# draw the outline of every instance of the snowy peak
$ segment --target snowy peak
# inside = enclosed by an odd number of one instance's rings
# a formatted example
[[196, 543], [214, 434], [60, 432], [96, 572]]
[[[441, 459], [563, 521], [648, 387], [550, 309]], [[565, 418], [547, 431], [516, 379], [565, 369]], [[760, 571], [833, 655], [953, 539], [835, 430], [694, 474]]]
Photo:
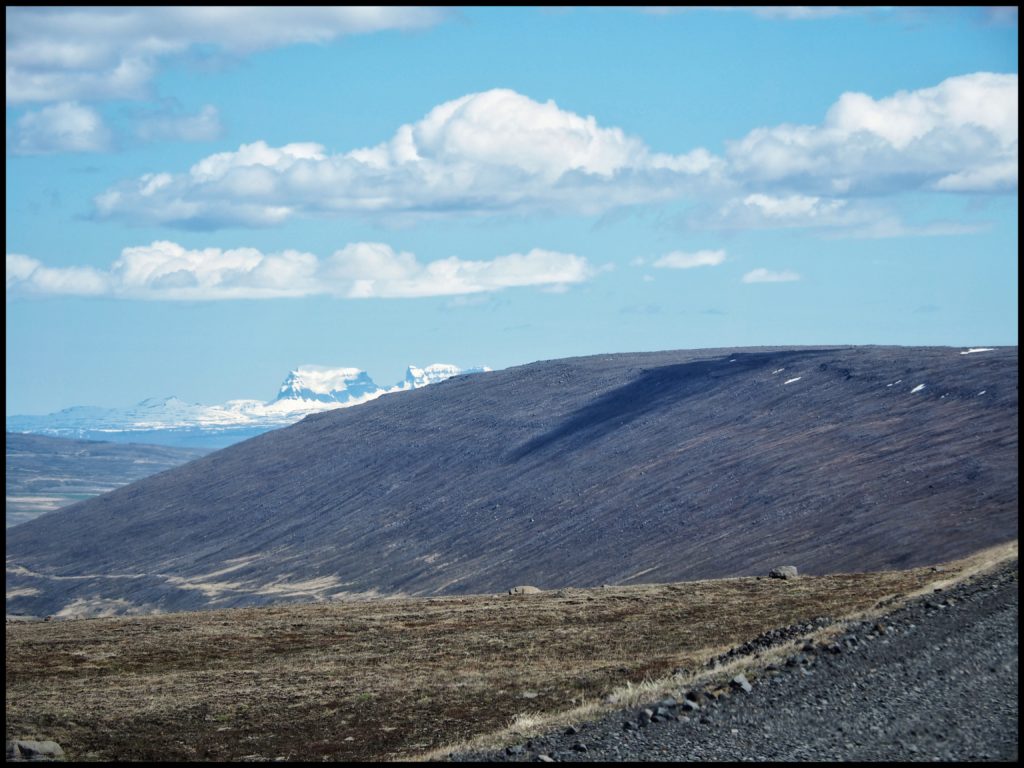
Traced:
[[310, 414], [364, 403], [386, 394], [419, 388], [460, 374], [491, 370], [487, 368], [461, 369], [454, 365], [434, 364], [423, 367], [409, 366], [404, 380], [389, 388], [379, 387], [362, 369], [303, 365], [290, 372], [272, 402], [239, 398], [215, 405], [192, 404], [174, 396], [149, 398], [129, 408], [109, 408], [77, 406], [44, 416], [9, 416], [6, 422], [8, 431], [34, 433], [85, 439], [117, 439], [121, 436], [146, 434], [148, 442], [156, 442], [155, 434], [166, 431], [183, 431], [191, 434], [189, 445], [203, 445], [196, 433], [210, 436], [210, 446], [224, 447], [226, 434], [236, 434], [239, 440], [267, 430], [292, 424]]
[[462, 369], [455, 365], [436, 363], [420, 368], [411, 364], [407, 369], [405, 377], [399, 387], [403, 389], [414, 389], [436, 383], [461, 374], [484, 372], [492, 370], [486, 367]]
[[291, 371], [280, 388], [275, 401], [288, 400], [300, 400], [327, 403], [343, 403], [362, 398], [380, 390], [365, 371], [355, 368], [335, 368], [307, 365]]

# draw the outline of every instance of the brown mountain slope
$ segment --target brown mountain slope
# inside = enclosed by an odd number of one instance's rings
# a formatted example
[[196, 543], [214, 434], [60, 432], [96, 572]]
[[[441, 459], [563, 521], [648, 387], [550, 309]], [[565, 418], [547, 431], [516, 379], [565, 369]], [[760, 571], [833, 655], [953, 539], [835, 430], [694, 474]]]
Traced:
[[847, 347], [687, 351], [599, 356], [546, 362], [454, 379], [352, 408], [317, 415], [146, 480], [16, 527], [8, 535], [8, 611], [39, 613], [201, 608], [374, 593], [434, 594], [499, 591], [520, 583], [549, 587], [658, 582], [760, 573], [783, 562], [813, 573], [906, 567], [950, 558], [1017, 537], [1017, 347], [963, 355], [957, 348]]

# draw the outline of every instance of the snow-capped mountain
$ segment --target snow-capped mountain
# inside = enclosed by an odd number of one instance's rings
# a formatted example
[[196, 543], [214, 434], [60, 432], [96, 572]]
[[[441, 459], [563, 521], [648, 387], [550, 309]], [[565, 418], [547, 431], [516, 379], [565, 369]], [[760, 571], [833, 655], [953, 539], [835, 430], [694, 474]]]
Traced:
[[[331, 368], [319, 366], [304, 366], [290, 372], [281, 387], [275, 401], [288, 400], [312, 401], [337, 404], [346, 404], [381, 390], [365, 372], [355, 368]], [[451, 375], [456, 375], [461, 371], [453, 366], [443, 366], [456, 369]]]
[[492, 369], [485, 367], [461, 369], [453, 365], [445, 364], [433, 364], [422, 368], [412, 365], [408, 367], [403, 381], [397, 387], [401, 389], [414, 389], [438, 382], [451, 377], [462, 374], [485, 372]]
[[391, 387], [379, 387], [366, 372], [356, 368], [339, 368], [305, 365], [290, 371], [273, 400], [238, 399], [215, 405], [190, 404], [176, 397], [150, 398], [126, 409], [76, 406], [43, 416], [11, 416], [6, 419], [6, 431], [35, 433], [63, 437], [210, 447], [222, 447], [272, 429], [289, 425], [312, 413], [361, 404], [386, 394], [420, 388], [460, 374], [488, 371], [487, 367], [464, 369], [448, 364], [433, 364], [425, 367], [409, 366], [404, 379]]

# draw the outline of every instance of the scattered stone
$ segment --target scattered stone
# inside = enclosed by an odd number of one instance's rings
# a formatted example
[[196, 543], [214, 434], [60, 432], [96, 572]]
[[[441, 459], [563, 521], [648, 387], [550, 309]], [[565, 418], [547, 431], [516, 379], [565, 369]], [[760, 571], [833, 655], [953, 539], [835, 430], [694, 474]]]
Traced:
[[670, 709], [675, 708], [679, 705], [676, 699], [672, 697], [667, 697], [658, 702], [658, 706], [663, 708]]
[[769, 577], [777, 579], [792, 579], [798, 577], [798, 571], [796, 566], [787, 565], [774, 568], [769, 572]]
[[555, 762], [554, 758], [548, 755], [544, 754], [537, 755], [537, 761], [542, 762], [550, 763]]
[[573, 751], [585, 753], [589, 751], [586, 745], [580, 742], [576, 742], [572, 747]]
[[683, 701], [681, 706], [684, 710], [692, 712], [700, 710], [700, 705], [695, 701], [691, 700], [688, 698]]
[[623, 730], [631, 731], [634, 730], [638, 730], [639, 726], [635, 722], [631, 721], [624, 721], [623, 726]]
[[511, 756], [519, 755], [524, 754], [525, 750], [521, 745], [514, 745], [506, 748], [505, 751], [506, 755]]
[[579, 733], [579, 729], [575, 726], [570, 725], [565, 729], [564, 734], [567, 735], [575, 735]]
[[532, 691], [523, 691], [521, 695], [523, 699], [524, 698], [529, 699], [535, 699], [540, 695], [536, 692]]
[[732, 679], [731, 684], [735, 689], [741, 689], [748, 694], [752, 692], [752, 687], [744, 674], [739, 674]]

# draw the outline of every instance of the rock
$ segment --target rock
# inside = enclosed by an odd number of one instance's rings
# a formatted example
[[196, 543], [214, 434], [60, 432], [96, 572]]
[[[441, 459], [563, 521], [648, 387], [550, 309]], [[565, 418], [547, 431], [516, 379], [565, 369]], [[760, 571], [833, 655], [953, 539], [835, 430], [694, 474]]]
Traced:
[[60, 745], [53, 741], [16, 740], [7, 742], [7, 759], [18, 760], [45, 761], [64, 759], [64, 752]]
[[774, 568], [768, 574], [770, 578], [781, 579], [788, 579], [797, 578], [798, 572], [796, 566], [787, 565]]
[[744, 692], [748, 694], [752, 692], [752, 687], [744, 674], [739, 674], [732, 679], [731, 684], [734, 688], [743, 690]]
[[618, 696], [614, 694], [608, 694], [604, 699], [604, 703], [612, 705], [617, 704], [619, 700]]
[[632, 730], [638, 730], [639, 726], [635, 722], [631, 721], [625, 721], [623, 724], [623, 730], [631, 731]]
[[706, 698], [703, 692], [695, 689], [685, 692], [685, 698], [686, 700], [699, 705], [703, 703], [706, 699]]
[[578, 728], [574, 726], [570, 725], [565, 729], [564, 734], [567, 735], [575, 735], [580, 732]]
[[586, 745], [580, 742], [576, 742], [572, 747], [573, 751], [585, 753], [589, 751]]
[[537, 594], [542, 592], [542, 590], [533, 586], [527, 585], [519, 586], [511, 588], [508, 592], [509, 595]]
[[695, 711], [699, 711], [700, 705], [695, 701], [691, 700], [688, 698], [683, 701], [681, 707], [686, 711], [692, 712]]
[[678, 703], [676, 699], [672, 697], [667, 697], [658, 702], [658, 707], [662, 708], [671, 709], [677, 707]]
[[537, 761], [550, 763], [556, 761], [550, 756], [545, 754], [537, 755]]
[[646, 726], [651, 722], [654, 715], [653, 711], [649, 709], [642, 709], [638, 715], [637, 719], [638, 723], [642, 726]]
[[525, 752], [524, 748], [520, 745], [514, 745], [506, 748], [505, 751], [506, 755], [512, 756], [519, 755], [523, 754]]
[[535, 699], [540, 695], [536, 692], [532, 691], [523, 691], [521, 695], [523, 698], [530, 699]]

